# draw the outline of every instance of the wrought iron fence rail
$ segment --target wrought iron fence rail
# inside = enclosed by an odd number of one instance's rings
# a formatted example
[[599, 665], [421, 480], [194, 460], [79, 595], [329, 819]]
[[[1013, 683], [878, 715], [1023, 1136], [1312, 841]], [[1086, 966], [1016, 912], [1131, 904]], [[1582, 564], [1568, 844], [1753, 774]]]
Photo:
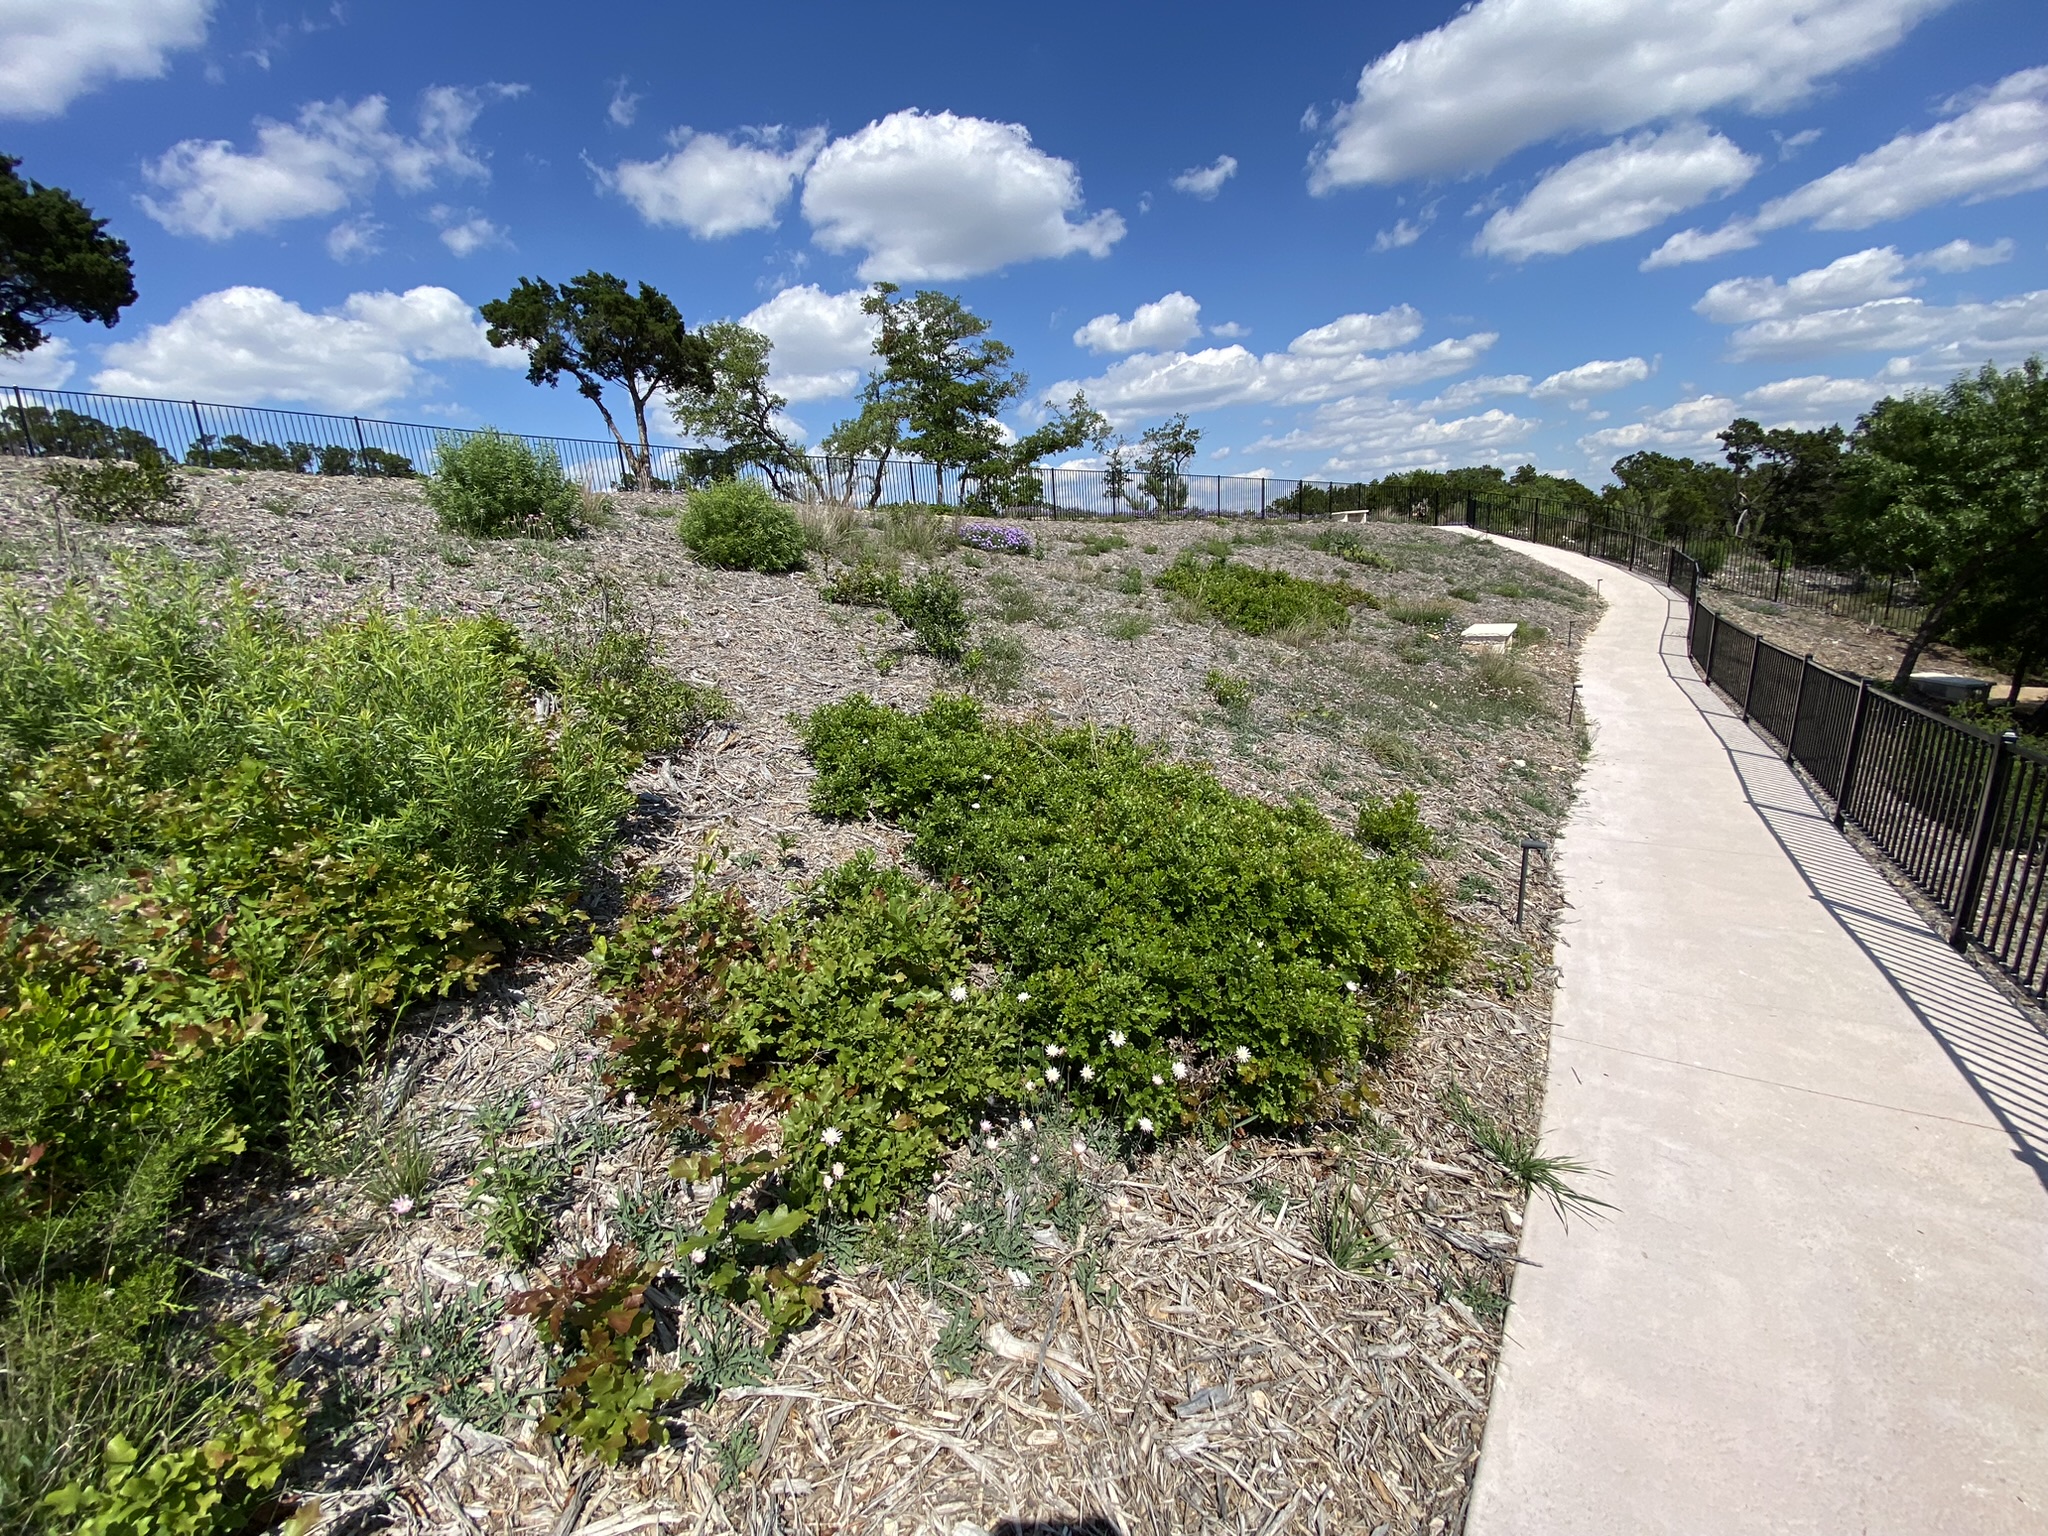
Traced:
[[2038, 1001], [2048, 1002], [2048, 756], [2020, 744], [2014, 731], [1997, 736], [1821, 666], [1751, 633], [1701, 600], [1702, 583], [1690, 558], [1674, 548], [1667, 559], [1668, 583], [1688, 599], [1687, 652], [1697, 669], [1803, 772], [1842, 824], [1851, 823], [1946, 916], [1949, 942], [1960, 949], [1974, 942]]

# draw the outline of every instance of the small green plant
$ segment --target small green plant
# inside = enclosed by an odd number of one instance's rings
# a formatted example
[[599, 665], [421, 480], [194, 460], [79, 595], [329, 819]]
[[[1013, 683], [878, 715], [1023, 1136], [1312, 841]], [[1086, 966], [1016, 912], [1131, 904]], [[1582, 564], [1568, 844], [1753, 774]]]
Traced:
[[194, 515], [171, 463], [160, 454], [143, 454], [131, 463], [111, 459], [90, 465], [58, 465], [42, 471], [42, 478], [76, 516], [97, 523], [134, 522], [186, 525]]
[[646, 1297], [654, 1277], [630, 1249], [616, 1245], [601, 1256], [587, 1257], [558, 1269], [543, 1285], [517, 1294], [507, 1303], [508, 1314], [531, 1316], [544, 1343], [560, 1353], [562, 1366], [554, 1381], [556, 1399], [538, 1426], [545, 1432], [560, 1431], [576, 1439], [586, 1452], [614, 1465], [629, 1447], [644, 1448], [666, 1443], [667, 1430], [655, 1415], [687, 1384], [681, 1372], [646, 1372], [635, 1363], [654, 1331], [656, 1319]]
[[804, 529], [793, 511], [775, 498], [766, 486], [754, 480], [724, 480], [690, 493], [678, 526], [683, 543], [706, 564], [716, 567], [776, 574], [803, 568], [806, 547]]
[[1546, 1198], [1563, 1222], [1573, 1214], [1596, 1215], [1612, 1205], [1573, 1187], [1566, 1178], [1590, 1175], [1595, 1171], [1580, 1161], [1541, 1154], [1539, 1138], [1527, 1136], [1479, 1110], [1455, 1082], [1445, 1088], [1441, 1099], [1448, 1115], [1468, 1135], [1479, 1150], [1499, 1165], [1524, 1192]]
[[1437, 837], [1421, 820], [1414, 791], [1404, 791], [1387, 800], [1368, 799], [1358, 811], [1354, 834], [1361, 845], [1384, 855], [1418, 857], [1436, 851]]
[[413, 1213], [435, 1179], [437, 1156], [414, 1124], [408, 1123], [389, 1130], [364, 1173], [361, 1188], [371, 1203], [398, 1216]]
[[956, 662], [962, 658], [969, 622], [961, 589], [950, 573], [940, 568], [929, 569], [907, 584], [892, 570], [866, 562], [842, 571], [820, 591], [826, 601], [850, 606], [883, 608], [894, 614], [928, 653], [943, 661]]
[[531, 1263], [546, 1245], [552, 1231], [552, 1210], [566, 1183], [568, 1171], [557, 1147], [511, 1148], [497, 1142], [485, 1142], [484, 1161], [477, 1166], [470, 1204], [482, 1208], [485, 1247], [520, 1265]]
[[1484, 701], [1491, 706], [1494, 713], [1529, 714], [1544, 712], [1547, 708], [1542, 678], [1512, 652], [1487, 650], [1472, 658], [1472, 676]]
[[970, 690], [978, 695], [999, 701], [1007, 701], [1021, 689], [1028, 674], [1031, 658], [1027, 648], [1013, 635], [1005, 630], [984, 637], [980, 644], [966, 653], [962, 660], [962, 675]]
[[387, 1370], [390, 1382], [390, 1398], [403, 1403], [425, 1398], [436, 1411], [491, 1433], [500, 1430], [518, 1405], [492, 1384], [492, 1340], [501, 1317], [497, 1303], [480, 1287], [449, 1293], [436, 1293], [424, 1280], [418, 1293], [401, 1309], [388, 1336]]
[[955, 1377], [970, 1377], [983, 1351], [981, 1326], [970, 1307], [957, 1305], [948, 1315], [937, 1339], [934, 1354], [935, 1362], [948, 1374]]
[[444, 437], [438, 445], [435, 472], [426, 480], [425, 495], [445, 531], [481, 538], [514, 537], [557, 539], [574, 537], [582, 531], [583, 489], [567, 478], [554, 452], [490, 430], [472, 435]]
[[1319, 530], [1308, 539], [1309, 547], [1361, 567], [1389, 571], [1397, 569], [1395, 562], [1370, 547], [1360, 532], [1350, 527], [1336, 526]]
[[940, 509], [925, 505], [910, 503], [896, 503], [882, 508], [882, 541], [888, 548], [922, 559], [929, 560], [955, 547], [956, 537], [952, 518]]
[[723, 1390], [750, 1387], [771, 1379], [773, 1369], [769, 1354], [733, 1305], [716, 1296], [693, 1296], [691, 1314], [679, 1325], [687, 1348], [682, 1355], [690, 1385], [713, 1396]]
[[1480, 594], [1477, 589], [1469, 586], [1456, 586], [1448, 588], [1448, 596], [1461, 602], [1470, 603], [1478, 601]]
[[1428, 762], [1421, 750], [1406, 738], [1390, 731], [1379, 730], [1368, 732], [1365, 739], [1367, 749], [1377, 761], [1392, 771], [1410, 777], [1419, 777], [1427, 772]]
[[1154, 584], [1181, 597], [1198, 612], [1250, 635], [1270, 635], [1284, 630], [1304, 634], [1319, 633], [1348, 624], [1350, 608], [1364, 600], [1365, 594], [1345, 584], [1316, 582], [1218, 557], [1205, 561], [1191, 551], [1179, 556]]
[[1369, 1273], [1393, 1259], [1393, 1250], [1371, 1230], [1369, 1214], [1372, 1199], [1347, 1180], [1342, 1189], [1333, 1191], [1319, 1203], [1313, 1218], [1315, 1235], [1325, 1255], [1336, 1268], [1354, 1273]]
[[1247, 709], [1253, 697], [1253, 688], [1246, 679], [1213, 668], [1205, 675], [1204, 689], [1218, 705], [1233, 712]]
[[995, 616], [1006, 623], [1024, 623], [1040, 617], [1041, 609], [1037, 600], [1021, 580], [1007, 573], [998, 572], [990, 575], [987, 581], [987, 589], [995, 605]]
[[733, 1490], [758, 1459], [759, 1451], [758, 1433], [751, 1424], [742, 1422], [725, 1436], [711, 1441], [713, 1457], [718, 1469], [716, 1488], [721, 1493]]
[[1485, 902], [1494, 900], [1499, 894], [1498, 887], [1485, 875], [1469, 871], [1460, 875], [1455, 893], [1457, 900], [1461, 902]]
[[1105, 632], [1109, 638], [1124, 642], [1134, 641], [1151, 632], [1154, 627], [1152, 619], [1144, 613], [1127, 613], [1114, 616], [1105, 627]]
[[1144, 579], [1142, 569], [1135, 565], [1127, 565], [1121, 570], [1117, 582], [1117, 590], [1126, 596], [1137, 596], [1142, 594], [1144, 589]]
[[1087, 534], [1080, 540], [1080, 554], [1090, 557], [1098, 557], [1113, 551], [1129, 547], [1129, 541], [1121, 534]]
[[1510, 1299], [1501, 1287], [1485, 1276], [1473, 1279], [1462, 1280], [1446, 1288], [1446, 1295], [1460, 1302], [1480, 1321], [1497, 1325], [1506, 1319]]

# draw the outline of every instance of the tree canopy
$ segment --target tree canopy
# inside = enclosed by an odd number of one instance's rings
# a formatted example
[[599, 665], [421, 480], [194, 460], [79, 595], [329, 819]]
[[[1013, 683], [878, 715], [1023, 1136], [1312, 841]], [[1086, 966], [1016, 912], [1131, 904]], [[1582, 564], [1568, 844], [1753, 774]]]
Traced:
[[2043, 606], [2038, 583], [2002, 598], [2007, 586], [2043, 569], [2048, 535], [2048, 372], [2038, 356], [2004, 373], [1989, 365], [1937, 392], [1919, 392], [1880, 401], [1860, 419], [1848, 442], [1838, 534], [1848, 553], [1874, 571], [1916, 574], [1925, 603], [1924, 618], [1905, 649], [1894, 682], [1903, 688], [1926, 646], [1967, 615], [1979, 643], [1999, 643], [2001, 632]]
[[[639, 283], [637, 296], [620, 277], [592, 270], [558, 287], [543, 280], [523, 278], [509, 296], [480, 306], [492, 347], [519, 347], [529, 355], [528, 382], [555, 386], [564, 373], [574, 378], [578, 392], [597, 406], [609, 430], [631, 461], [638, 488], [653, 489], [652, 456], [646, 417], [646, 405], [657, 393], [715, 392], [714, 352], [703, 336], [689, 333], [675, 304], [652, 285]], [[620, 430], [603, 396], [607, 383], [624, 388], [631, 403], [637, 440], [630, 443]]]
[[106, 224], [67, 191], [20, 178], [18, 158], [0, 154], [0, 354], [21, 354], [34, 350], [48, 340], [44, 326], [56, 319], [73, 318], [114, 326], [121, 310], [137, 300], [128, 245], [105, 232]]
[[696, 334], [709, 350], [710, 365], [707, 374], [671, 391], [667, 398], [671, 414], [681, 431], [715, 447], [693, 454], [693, 469], [700, 477], [729, 478], [749, 464], [765, 470], [778, 496], [788, 496], [790, 478], [806, 471], [805, 457], [778, 425], [778, 418], [789, 402], [769, 386], [770, 357], [774, 344], [768, 336], [732, 321], [716, 321], [701, 326]]

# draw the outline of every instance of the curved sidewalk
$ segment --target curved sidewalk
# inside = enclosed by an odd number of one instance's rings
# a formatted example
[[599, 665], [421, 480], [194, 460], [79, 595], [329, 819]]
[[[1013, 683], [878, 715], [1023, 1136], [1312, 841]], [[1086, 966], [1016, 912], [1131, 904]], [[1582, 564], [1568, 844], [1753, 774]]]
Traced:
[[1567, 552], [1515, 543], [1510, 547], [1601, 588], [1610, 605], [1581, 656], [1583, 700], [1596, 745], [1556, 858], [1566, 900], [1544, 1126], [1546, 1149], [1603, 1170], [1582, 1185], [1615, 1209], [1564, 1228], [1544, 1206], [1532, 1206], [1466, 1532], [1479, 1536], [2048, 1531], [2048, 1038], [1945, 944], [1829, 824], [1777, 754], [1699, 681], [1685, 655], [1683, 602], [1647, 580]]

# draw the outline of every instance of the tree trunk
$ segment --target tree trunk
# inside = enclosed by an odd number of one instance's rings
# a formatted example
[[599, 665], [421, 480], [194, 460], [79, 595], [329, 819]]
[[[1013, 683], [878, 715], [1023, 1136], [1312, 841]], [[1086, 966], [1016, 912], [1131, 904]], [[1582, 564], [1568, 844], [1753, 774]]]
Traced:
[[2020, 694], [2035, 658], [2032, 654], [2023, 652], [2019, 657], [2011, 678], [2006, 703], [2008, 707], [2016, 706], [2020, 698]]
[[633, 405], [638, 441], [638, 449], [634, 461], [637, 490], [649, 492], [654, 489], [651, 467], [651, 451], [645, 408], [647, 397], [632, 388], [629, 382], [628, 389]]
[[1982, 559], [1968, 563], [1936, 603], [1930, 606], [1922, 621], [1910, 639], [1892, 683], [1894, 691], [1904, 691], [1910, 684], [1911, 675], [1922, 653], [1938, 636], [1949, 609], [1968, 583], [1973, 579], [1982, 563]]

